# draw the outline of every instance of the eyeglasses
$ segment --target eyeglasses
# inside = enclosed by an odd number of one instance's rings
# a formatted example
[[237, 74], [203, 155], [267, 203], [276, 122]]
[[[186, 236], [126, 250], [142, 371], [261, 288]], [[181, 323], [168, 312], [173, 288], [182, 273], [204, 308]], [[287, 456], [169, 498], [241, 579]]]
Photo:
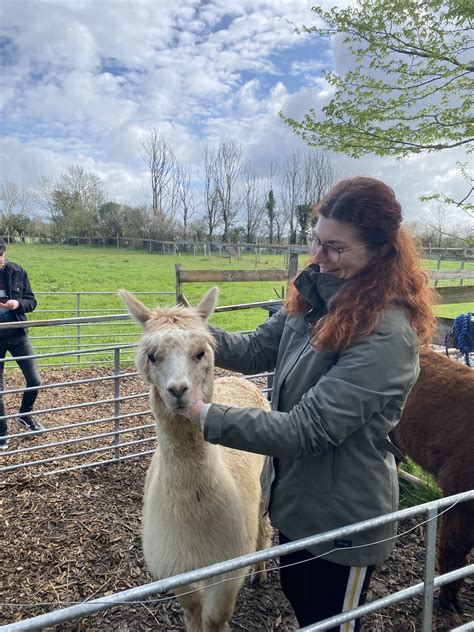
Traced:
[[344, 248], [339, 248], [333, 245], [321, 242], [318, 236], [314, 233], [313, 229], [306, 230], [306, 234], [312, 243], [312, 249], [315, 251], [320, 248], [322, 248], [325, 258], [332, 263], [337, 263], [340, 259], [342, 253], [362, 248], [368, 247], [366, 244], [354, 247]]

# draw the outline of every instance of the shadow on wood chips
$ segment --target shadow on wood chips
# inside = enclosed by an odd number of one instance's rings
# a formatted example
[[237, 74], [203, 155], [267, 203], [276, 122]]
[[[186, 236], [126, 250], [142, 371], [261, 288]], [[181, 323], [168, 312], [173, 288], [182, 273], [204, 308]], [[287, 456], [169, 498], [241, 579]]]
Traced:
[[[32, 468], [10, 473], [2, 480], [1, 507], [4, 518], [0, 524], [0, 540], [2, 544], [2, 602], [0, 624], [17, 621], [74, 603], [97, 598], [153, 581], [145, 567], [140, 546], [140, 524], [143, 482], [150, 457], [146, 456], [116, 464], [48, 476], [35, 476]], [[182, 613], [178, 602], [170, 594], [159, 597], [167, 599], [158, 603], [150, 599], [142, 603], [121, 605], [76, 621], [61, 624], [48, 629], [58, 631], [101, 631], [133, 632], [153, 630], [176, 631], [184, 629]], [[291, 610], [280, 589], [276, 564], [272, 562], [268, 582], [263, 587], [251, 587], [247, 581], [240, 593], [231, 624], [231, 631], [290, 632], [298, 627]], [[400, 539], [390, 560], [379, 565], [374, 575], [369, 601], [422, 581], [424, 552], [422, 530], [418, 528]], [[361, 628], [368, 632], [391, 630], [404, 631], [419, 630], [421, 626], [421, 598], [415, 598], [366, 617]], [[111, 382], [99, 382], [86, 386], [78, 386], [58, 394], [56, 390], [42, 392], [38, 400], [38, 409], [94, 399], [101, 400], [111, 397]], [[473, 619], [474, 605], [472, 578], [468, 578], [461, 589], [460, 600], [464, 610], [463, 614], [447, 612], [435, 605], [433, 628], [435, 632], [444, 632]], [[43, 372], [44, 383], [105, 375], [107, 370], [95, 369]], [[98, 406], [93, 409], [75, 410], [68, 414], [71, 423], [107, 415], [111, 412]], [[126, 378], [122, 387], [123, 395], [147, 390], [137, 378]], [[128, 403], [129, 409], [142, 410], [148, 407], [145, 397], [137, 403]], [[41, 418], [47, 427], [60, 424], [52, 415]], [[417, 524], [415, 519], [399, 524], [399, 533]], [[9, 375], [8, 389], [21, 384], [17, 376]], [[8, 409], [12, 412], [17, 400], [7, 398]], [[41, 439], [36, 437], [23, 444], [30, 446]], [[18, 447], [22, 438], [12, 441], [12, 448]], [[85, 430], [77, 429], [69, 432], [68, 437]], [[143, 415], [141, 421], [152, 422], [151, 417]], [[16, 426], [10, 422], [11, 433]], [[136, 419], [130, 425], [139, 425]]]

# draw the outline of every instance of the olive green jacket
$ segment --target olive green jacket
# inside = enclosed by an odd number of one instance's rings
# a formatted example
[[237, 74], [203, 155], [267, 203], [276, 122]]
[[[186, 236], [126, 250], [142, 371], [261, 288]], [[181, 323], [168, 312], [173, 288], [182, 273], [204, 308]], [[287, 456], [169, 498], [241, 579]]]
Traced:
[[[240, 409], [213, 404], [208, 408], [203, 430], [208, 441], [239, 449], [268, 455], [262, 475], [262, 484], [273, 526], [292, 540], [316, 534], [398, 510], [398, 482], [394, 458], [387, 437], [399, 420], [406, 400], [419, 374], [418, 349], [415, 336], [404, 308], [394, 306], [387, 310], [374, 332], [340, 353], [314, 350], [310, 343], [313, 322], [327, 312], [332, 297], [345, 281], [318, 272], [317, 266], [309, 266], [294, 283], [313, 308], [303, 315], [289, 315], [283, 310], [269, 319], [250, 336], [235, 334], [212, 328], [217, 343], [216, 365], [247, 374], [275, 370], [271, 413], [252, 408]], [[392, 523], [309, 549], [316, 555], [322, 554], [331, 561], [352, 566], [364, 566], [377, 563], [389, 557], [395, 540], [377, 543], [396, 534], [396, 524]]]

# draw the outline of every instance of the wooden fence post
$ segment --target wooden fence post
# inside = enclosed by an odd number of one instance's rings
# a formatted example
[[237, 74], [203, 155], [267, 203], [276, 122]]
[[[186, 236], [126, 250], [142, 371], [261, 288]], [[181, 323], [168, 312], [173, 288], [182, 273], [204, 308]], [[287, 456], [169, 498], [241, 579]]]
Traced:
[[[438, 255], [437, 265], [436, 269], [439, 270], [440, 268], [442, 257], [441, 253], [440, 255]], [[436, 278], [434, 286], [437, 287], [438, 283], [438, 281]]]
[[290, 252], [289, 254], [288, 261], [288, 281], [290, 281], [296, 277], [298, 269], [298, 253], [294, 252]]
[[176, 303], [179, 304], [183, 301], [181, 300], [182, 294], [181, 272], [181, 265], [182, 264], [179, 263], [175, 264], [176, 286]]

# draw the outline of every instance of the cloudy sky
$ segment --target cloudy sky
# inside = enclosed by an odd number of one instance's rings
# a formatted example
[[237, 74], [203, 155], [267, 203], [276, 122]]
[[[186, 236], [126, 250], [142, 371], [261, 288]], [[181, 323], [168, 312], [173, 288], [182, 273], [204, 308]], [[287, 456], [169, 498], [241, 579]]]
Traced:
[[[322, 76], [322, 70], [336, 70], [350, 63], [335, 41], [323, 41], [295, 33], [295, 25], [313, 24], [312, 1], [300, 0], [111, 0], [0, 0], [1, 133], [0, 144], [0, 178], [33, 189], [41, 176], [56, 178], [68, 165], [79, 164], [101, 176], [109, 199], [130, 204], [141, 204], [147, 201], [147, 172], [140, 154], [141, 143], [153, 126], [164, 136], [199, 180], [204, 142], [215, 143], [224, 133], [242, 144], [243, 159], [252, 162], [260, 176], [267, 175], [270, 162], [282, 162], [295, 149], [304, 149], [304, 143], [277, 117], [280, 110], [298, 120], [312, 107], [318, 110], [332, 95]], [[420, 193], [438, 191], [461, 196], [466, 192], [455, 171], [455, 161], [463, 155], [445, 152], [434, 156], [417, 156], [401, 162], [368, 156], [356, 162], [335, 154], [333, 164], [338, 176], [361, 174], [380, 177], [394, 187], [409, 220], [426, 213], [426, 206], [417, 201]]]

